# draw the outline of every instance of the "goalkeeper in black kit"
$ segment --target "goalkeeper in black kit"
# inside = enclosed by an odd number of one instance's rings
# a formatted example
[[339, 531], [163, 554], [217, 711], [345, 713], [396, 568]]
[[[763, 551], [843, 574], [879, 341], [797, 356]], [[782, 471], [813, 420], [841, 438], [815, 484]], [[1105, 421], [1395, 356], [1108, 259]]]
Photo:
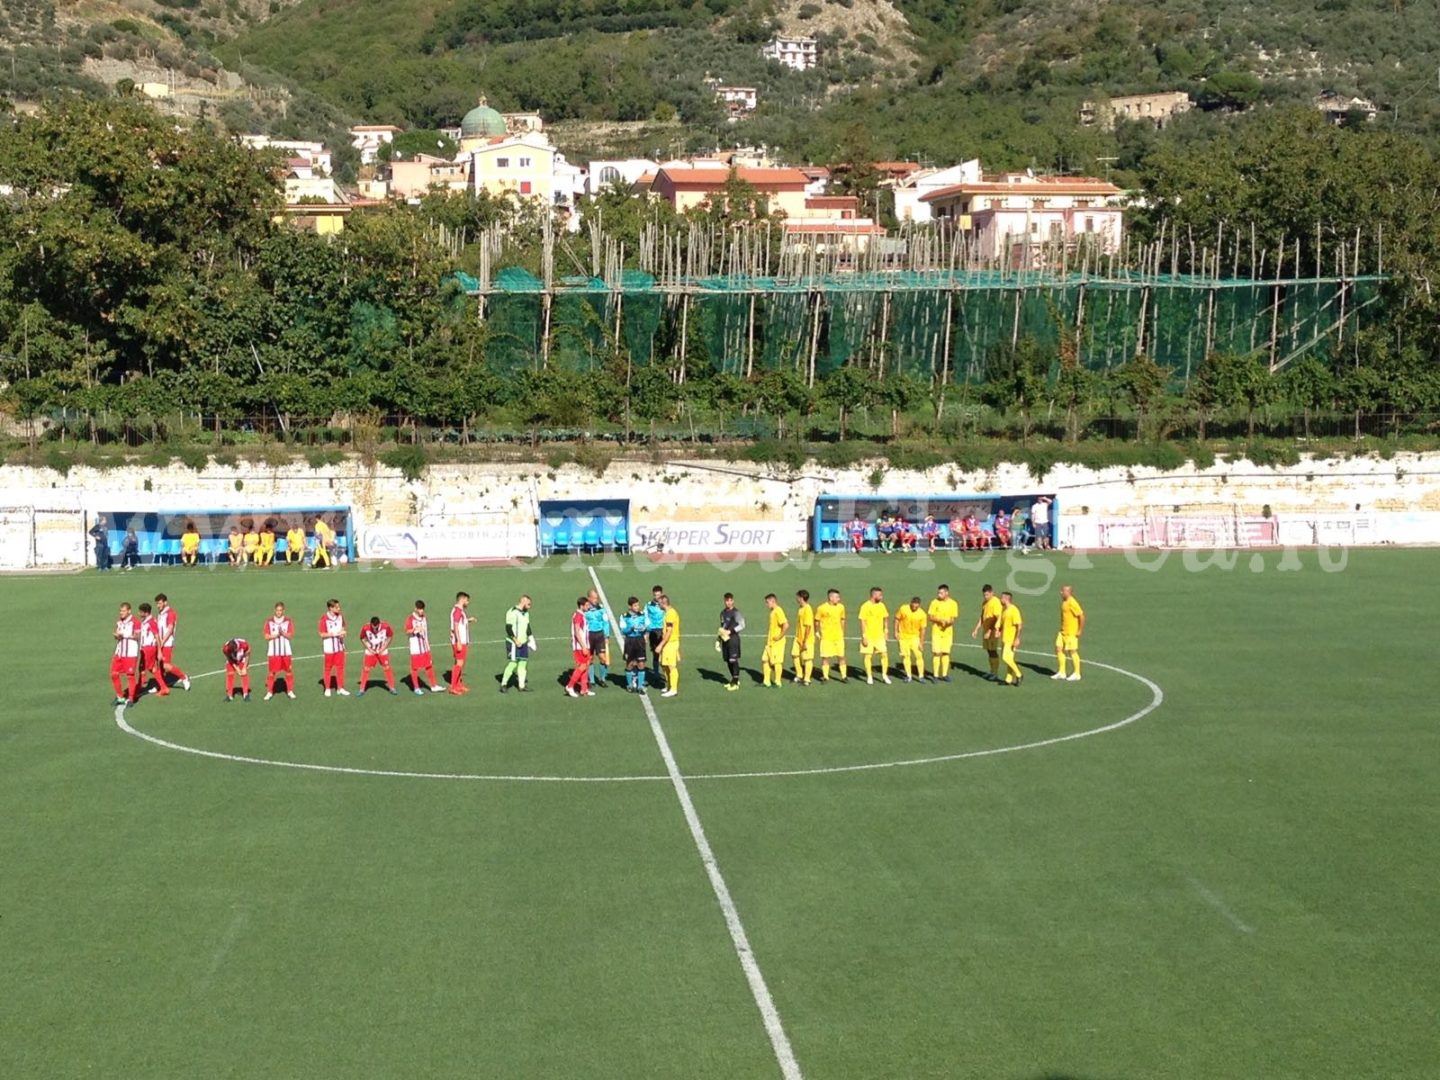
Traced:
[[733, 593], [724, 594], [716, 647], [724, 658], [728, 667], [730, 678], [726, 686], [726, 691], [734, 691], [739, 689], [741, 646], [740, 632], [746, 627], [743, 615], [736, 606]]

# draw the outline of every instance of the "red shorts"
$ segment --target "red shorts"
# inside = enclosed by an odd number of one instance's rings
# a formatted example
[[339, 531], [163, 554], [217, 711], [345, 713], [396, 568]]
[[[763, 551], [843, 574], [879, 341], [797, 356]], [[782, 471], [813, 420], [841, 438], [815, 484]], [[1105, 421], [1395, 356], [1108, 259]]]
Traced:
[[452, 646], [454, 661], [458, 663], [466, 661], [468, 653], [468, 645], [461, 645], [457, 644]]
[[364, 655], [362, 663], [362, 677], [373, 668], [377, 666], [381, 667], [386, 670], [390, 670], [390, 659], [388, 655]]
[[227, 660], [225, 670], [227, 674], [248, 674], [248, 660], [244, 663], [238, 664], [228, 661]]
[[112, 674], [124, 674], [133, 675], [136, 671], [136, 657], [128, 657], [114, 656], [112, 659], [111, 670]]
[[345, 652], [323, 653], [324, 669], [327, 673], [334, 669], [343, 667], [345, 659]]
[[158, 651], [155, 647], [143, 647], [141, 653], [141, 660], [140, 671], [149, 671], [157, 669], [158, 665], [157, 661]]
[[576, 650], [572, 650], [574, 662], [577, 667], [582, 666], [587, 666], [591, 660], [591, 655], [588, 651]]
[[293, 656], [267, 656], [268, 666], [268, 671], [272, 673], [289, 672], [293, 670]]
[[410, 654], [410, 670], [414, 672], [433, 668], [432, 654], [428, 652], [423, 653], [414, 653]]
[[174, 646], [165, 646], [160, 648], [159, 653], [160, 660], [165, 664], [168, 665], [172, 662], [174, 649]]

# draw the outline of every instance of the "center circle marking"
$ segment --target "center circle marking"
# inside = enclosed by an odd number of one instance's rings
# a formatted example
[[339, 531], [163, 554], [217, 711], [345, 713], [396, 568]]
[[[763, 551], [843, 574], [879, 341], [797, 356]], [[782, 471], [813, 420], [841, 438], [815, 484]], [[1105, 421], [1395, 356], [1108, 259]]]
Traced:
[[[1104, 662], [1086, 659], [1085, 666], [1110, 671], [1144, 685], [1153, 696], [1145, 706], [1120, 720], [1082, 731], [1016, 744], [933, 756], [810, 768], [683, 774], [686, 781], [704, 781], [799, 777], [862, 772], [932, 765], [1039, 749], [1117, 731], [1140, 720], [1157, 710], [1165, 702], [1163, 688], [1145, 676]], [[118, 728], [124, 733], [166, 749], [229, 762], [333, 774], [429, 780], [595, 784], [622, 783], [670, 782], [668, 774], [590, 776], [460, 773], [376, 769], [265, 758], [209, 750], [174, 742], [134, 728], [125, 717], [125, 705], [115, 707], [114, 719]], [[191, 676], [192, 681], [224, 673], [218, 670]], [[1022, 655], [1047, 656], [1051, 654], [1034, 650], [1018, 650]], [[313, 655], [295, 660], [316, 659]]]

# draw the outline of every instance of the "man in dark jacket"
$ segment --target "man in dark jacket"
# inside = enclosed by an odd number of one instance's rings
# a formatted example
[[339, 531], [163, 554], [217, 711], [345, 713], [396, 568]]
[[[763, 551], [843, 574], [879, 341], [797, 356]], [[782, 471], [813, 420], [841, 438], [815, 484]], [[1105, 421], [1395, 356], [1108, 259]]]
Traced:
[[726, 687], [727, 692], [739, 689], [741, 646], [740, 633], [745, 627], [744, 617], [735, 604], [733, 594], [727, 592], [724, 595], [717, 641], [717, 647], [726, 661], [731, 678]]

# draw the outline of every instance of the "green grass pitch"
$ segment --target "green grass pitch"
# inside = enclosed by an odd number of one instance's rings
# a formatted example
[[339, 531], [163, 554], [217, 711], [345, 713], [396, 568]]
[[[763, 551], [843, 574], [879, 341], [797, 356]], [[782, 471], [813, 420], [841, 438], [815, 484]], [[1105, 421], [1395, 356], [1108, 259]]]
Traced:
[[[1241, 555], [1233, 568], [1121, 558], [813, 559], [725, 566], [603, 559], [597, 573], [613, 604], [663, 582], [684, 619], [684, 679], [679, 698], [651, 698], [805, 1077], [1045, 1078], [1434, 1077], [1440, 1069], [1440, 937], [1435, 928], [1440, 849], [1433, 551], [1353, 551], [1338, 572], [1316, 553]], [[617, 687], [577, 702], [560, 693], [569, 613], [591, 580], [585, 566], [557, 562], [524, 569], [160, 570], [3, 579], [5, 683], [0, 719], [0, 1077], [769, 1077], [781, 1072], [641, 702]], [[424, 597], [439, 624], [459, 587], [475, 597], [469, 696], [321, 698], [318, 658], [299, 661], [299, 699], [224, 704], [219, 644], [237, 633], [256, 641], [271, 603], [284, 599], [297, 622], [298, 655], [317, 654], [315, 624], [328, 594], [342, 598], [352, 623], [377, 612], [399, 628], [413, 598]], [[945, 580], [963, 605], [953, 685], [759, 687], [762, 595], [840, 587], [851, 610], [850, 662], [857, 667], [854, 612], [872, 582], [895, 604]], [[117, 602], [150, 599], [165, 590], [180, 613], [178, 663], [195, 677], [191, 692], [143, 700], [125, 716], [135, 730], [177, 745], [240, 757], [392, 772], [634, 779], [586, 781], [432, 779], [292, 769], [182, 753], [121, 731], [109, 702], [109, 635]], [[1018, 691], [983, 683], [968, 635], [982, 582], [1017, 589], [1032, 670]], [[538, 649], [528, 694], [497, 695], [502, 612], [522, 590], [533, 596]], [[1050, 682], [1059, 584], [1072, 583], [1089, 616], [1082, 684]], [[724, 693], [712, 637], [723, 591], [734, 591], [748, 618], [741, 692]], [[858, 770], [848, 766], [952, 757], [947, 761]], [[1035, 742], [1034, 749], [955, 758]]]

